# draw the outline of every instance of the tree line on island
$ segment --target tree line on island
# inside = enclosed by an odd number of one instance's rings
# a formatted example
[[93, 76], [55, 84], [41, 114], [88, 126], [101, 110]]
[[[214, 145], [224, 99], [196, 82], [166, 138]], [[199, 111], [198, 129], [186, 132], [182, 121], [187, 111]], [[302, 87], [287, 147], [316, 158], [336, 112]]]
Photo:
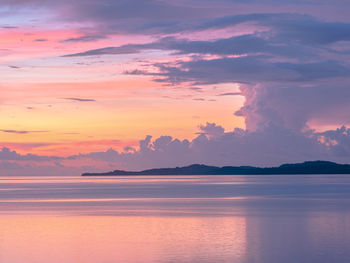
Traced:
[[265, 168], [249, 166], [227, 166], [221, 167], [213, 166], [209, 166], [201, 164], [194, 164], [183, 167], [149, 169], [141, 171], [132, 171], [116, 170], [104, 173], [83, 173], [82, 176], [121, 176], [144, 175], [255, 175], [290, 174], [350, 174], [350, 164], [338, 164], [333, 162], [323, 161], [309, 161], [307, 162], [292, 164], [284, 164], [277, 167], [265, 167]]

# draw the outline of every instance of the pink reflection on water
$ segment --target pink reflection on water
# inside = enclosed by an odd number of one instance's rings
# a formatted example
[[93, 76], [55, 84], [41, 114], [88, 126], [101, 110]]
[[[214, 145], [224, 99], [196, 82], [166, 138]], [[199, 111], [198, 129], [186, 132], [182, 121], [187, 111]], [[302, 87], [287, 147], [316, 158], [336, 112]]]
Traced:
[[87, 263], [106, 262], [200, 262], [215, 262], [216, 256], [221, 254], [221, 260], [228, 262], [240, 262], [245, 253], [246, 243], [246, 221], [244, 217], [135, 217], [81, 216], [71, 217], [35, 216], [29, 217], [10, 216], [0, 217], [0, 262], [23, 263], [40, 263], [44, 262], [57, 263], [70, 263], [83, 262]]

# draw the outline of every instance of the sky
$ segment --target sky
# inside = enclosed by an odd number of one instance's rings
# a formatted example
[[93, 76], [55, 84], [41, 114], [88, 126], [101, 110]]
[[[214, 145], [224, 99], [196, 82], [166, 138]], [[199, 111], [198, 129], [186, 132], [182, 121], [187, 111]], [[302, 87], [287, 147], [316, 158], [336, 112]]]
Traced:
[[136, 170], [157, 167], [181, 166], [196, 163], [215, 165], [246, 165], [271, 166], [283, 163], [322, 159], [344, 163], [350, 163], [350, 81], [350, 2], [345, 0], [172, 0], [75, 0], [0, 0], [0, 174], [77, 174], [81, 172], [126, 169]]

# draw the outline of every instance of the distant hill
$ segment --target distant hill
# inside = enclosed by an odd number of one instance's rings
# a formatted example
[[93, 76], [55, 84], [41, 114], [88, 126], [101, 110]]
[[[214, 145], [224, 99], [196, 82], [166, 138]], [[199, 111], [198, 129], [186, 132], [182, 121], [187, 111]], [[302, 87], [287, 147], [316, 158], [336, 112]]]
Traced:
[[350, 174], [350, 165], [346, 164], [341, 164], [325, 161], [309, 161], [309, 162], [290, 164], [284, 164], [278, 167], [261, 168], [249, 166], [226, 166], [222, 167], [210, 166], [199, 164], [195, 164], [183, 167], [169, 168], [151, 169], [140, 171], [127, 171], [119, 170], [103, 173], [83, 173], [82, 176], [121, 176], [144, 175], [253, 175], [284, 174]]

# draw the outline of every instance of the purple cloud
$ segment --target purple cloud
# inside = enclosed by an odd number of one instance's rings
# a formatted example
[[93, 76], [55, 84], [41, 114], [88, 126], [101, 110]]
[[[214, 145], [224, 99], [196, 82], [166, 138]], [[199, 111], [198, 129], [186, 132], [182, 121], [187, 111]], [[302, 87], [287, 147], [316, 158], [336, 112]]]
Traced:
[[238, 92], [228, 92], [224, 93], [221, 93], [216, 96], [233, 96], [242, 95], [242, 93]]
[[3, 147], [0, 151], [0, 161], [45, 161], [58, 160], [62, 159], [61, 157], [49, 156], [43, 156], [32, 154], [27, 154], [23, 155], [18, 153], [15, 151], [13, 151], [6, 147]]
[[[65, 174], [77, 174], [88, 171], [103, 171], [107, 169], [89, 167], [83, 164], [71, 166], [64, 164], [65, 160], [81, 163], [81, 160], [91, 160], [105, 163], [108, 170], [119, 169], [131, 169], [135, 170], [159, 167], [173, 167], [198, 163], [204, 163], [210, 165], [239, 165], [272, 166], [284, 163], [301, 162], [307, 160], [328, 160], [343, 163], [350, 163], [350, 129], [345, 127], [320, 133], [308, 129], [303, 132], [291, 130], [271, 124], [262, 129], [251, 131], [236, 128], [232, 131], [225, 131], [224, 128], [214, 123], [199, 126], [200, 131], [197, 137], [192, 140], [181, 140], [167, 136], [162, 136], [153, 140], [151, 135], [139, 142], [139, 148], [127, 147], [122, 153], [112, 149], [102, 152], [75, 155], [67, 157], [43, 156], [29, 154], [23, 155], [4, 147], [0, 152], [0, 161], [6, 169], [2, 170], [0, 174], [28, 174], [28, 171], [44, 174], [54, 167]], [[38, 162], [51, 162], [50, 166], [45, 165], [41, 167], [34, 164], [22, 164], [23, 161]]]
[[62, 43], [81, 42], [87, 42], [99, 40], [105, 38], [105, 36], [93, 35], [84, 35], [82, 36], [73, 38], [69, 38], [61, 41]]
[[96, 100], [94, 99], [82, 98], [72, 97], [70, 98], [64, 98], [65, 100], [69, 100], [81, 102], [96, 102]]
[[[98, 152], [75, 156], [73, 158], [93, 158], [94, 160], [107, 161], [112, 167], [128, 169], [142, 169], [158, 167], [172, 167], [186, 165], [194, 163], [204, 163], [210, 165], [247, 165], [270, 166], [277, 165], [288, 162], [299, 162], [307, 160], [330, 160], [338, 162], [345, 163], [350, 161], [350, 129], [343, 127], [339, 129], [322, 133], [316, 133], [310, 130], [302, 133], [272, 125], [260, 130], [251, 132], [237, 128], [233, 131], [227, 132], [220, 126], [213, 123], [208, 123], [199, 127], [201, 132], [193, 141], [175, 139], [170, 136], [162, 136], [153, 140], [151, 136], [147, 136], [144, 140], [140, 140], [139, 150], [128, 151], [120, 153], [111, 149], [105, 152]], [[326, 142], [332, 140], [332, 145]]]
[[37, 133], [45, 133], [50, 131], [42, 130], [34, 131], [20, 130], [4, 129], [0, 129], [0, 132], [8, 133], [21, 134]]

